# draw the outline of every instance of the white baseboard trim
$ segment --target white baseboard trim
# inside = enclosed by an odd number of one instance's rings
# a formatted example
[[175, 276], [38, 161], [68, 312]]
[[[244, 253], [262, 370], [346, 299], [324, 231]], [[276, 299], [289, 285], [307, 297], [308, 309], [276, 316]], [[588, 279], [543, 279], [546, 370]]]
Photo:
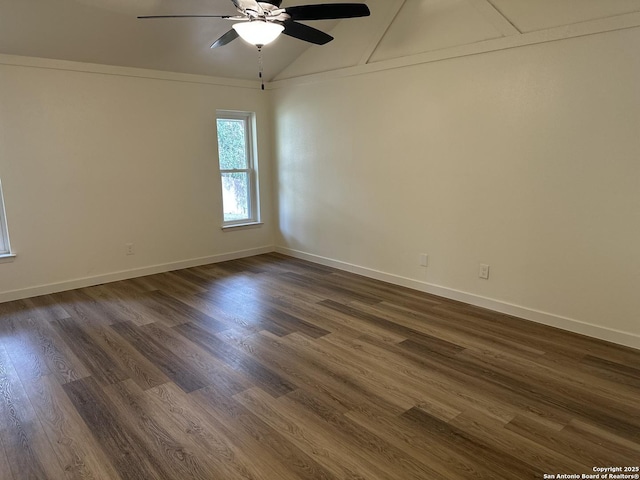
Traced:
[[640, 335], [608, 328], [557, 315], [488, 298], [469, 293], [408, 278], [304, 252], [283, 247], [276, 247], [275, 251], [282, 254], [328, 266], [385, 282], [402, 286], [480, 307], [576, 333], [637, 349], [640, 349]]
[[251, 249], [186, 260], [115, 272], [96, 276], [88, 277], [4, 292], [0, 292], [0, 303], [80, 288], [88, 287], [106, 283], [187, 268], [215, 263], [269, 253], [275, 250], [273, 246], [264, 246]]

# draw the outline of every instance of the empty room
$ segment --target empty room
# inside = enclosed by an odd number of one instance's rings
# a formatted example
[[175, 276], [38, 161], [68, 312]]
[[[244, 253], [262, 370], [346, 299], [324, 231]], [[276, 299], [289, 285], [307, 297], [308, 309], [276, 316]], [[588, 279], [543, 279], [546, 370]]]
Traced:
[[0, 0], [0, 480], [407, 480], [640, 479], [640, 0], [271, 0]]

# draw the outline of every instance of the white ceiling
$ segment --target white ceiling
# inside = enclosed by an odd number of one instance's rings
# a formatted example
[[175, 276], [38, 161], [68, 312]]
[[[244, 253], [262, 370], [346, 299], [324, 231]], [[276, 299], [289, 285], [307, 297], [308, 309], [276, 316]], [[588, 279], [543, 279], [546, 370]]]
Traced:
[[553, 27], [572, 24], [634, 12], [640, 11], [640, 0], [492, 0], [493, 4], [506, 16], [511, 19], [512, 23], [523, 32], [531, 32]]
[[[0, 54], [48, 58], [243, 79], [257, 79], [257, 50], [239, 39], [221, 48], [209, 49], [210, 44], [230, 28], [231, 22], [220, 19], [184, 19], [138, 20], [137, 15], [190, 14], [236, 14], [231, 0], [0, 0]], [[372, 17], [334, 21], [309, 22], [312, 26], [333, 34], [337, 39], [326, 46], [315, 46], [283, 35], [264, 49], [265, 78], [283, 78], [353, 65], [363, 61], [374, 62], [502, 37], [512, 28], [515, 35], [640, 11], [640, 0], [365, 0], [372, 12]], [[336, 3], [336, 0], [284, 0], [283, 6], [317, 3]]]
[[[238, 14], [230, 0], [0, 0], [0, 53], [161, 70], [223, 77], [257, 79], [257, 49], [239, 39], [228, 45], [217, 49], [209, 49], [212, 42], [231, 28], [232, 22], [221, 19], [174, 19], [140, 20], [135, 17], [142, 15], [201, 14]], [[310, 44], [283, 35], [264, 49], [264, 66], [267, 79], [272, 77], [302, 53]], [[313, 27], [331, 30], [336, 22], [315, 21]], [[312, 0], [300, 0], [289, 4], [301, 4], [318, 3]]]

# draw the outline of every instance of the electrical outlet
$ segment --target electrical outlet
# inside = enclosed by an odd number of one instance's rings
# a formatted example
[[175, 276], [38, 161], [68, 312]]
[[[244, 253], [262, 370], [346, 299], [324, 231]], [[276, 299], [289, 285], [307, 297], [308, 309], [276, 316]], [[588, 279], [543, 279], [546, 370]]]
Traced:
[[425, 267], [429, 266], [428, 265], [428, 255], [426, 254], [420, 254], [419, 258], [419, 262], [420, 266]]
[[126, 255], [134, 255], [135, 253], [134, 244], [132, 243], [126, 243], [125, 245], [125, 249]]
[[484, 279], [489, 279], [490, 267], [489, 265], [485, 264], [480, 264], [479, 273], [479, 278]]

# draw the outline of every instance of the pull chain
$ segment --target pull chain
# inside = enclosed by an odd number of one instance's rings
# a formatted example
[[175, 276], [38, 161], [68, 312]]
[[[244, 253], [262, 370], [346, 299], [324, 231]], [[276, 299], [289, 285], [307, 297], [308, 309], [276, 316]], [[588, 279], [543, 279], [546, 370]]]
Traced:
[[258, 60], [259, 72], [259, 76], [261, 83], [261, 90], [265, 90], [263, 74], [263, 65], [262, 50], [262, 46], [258, 44]]

